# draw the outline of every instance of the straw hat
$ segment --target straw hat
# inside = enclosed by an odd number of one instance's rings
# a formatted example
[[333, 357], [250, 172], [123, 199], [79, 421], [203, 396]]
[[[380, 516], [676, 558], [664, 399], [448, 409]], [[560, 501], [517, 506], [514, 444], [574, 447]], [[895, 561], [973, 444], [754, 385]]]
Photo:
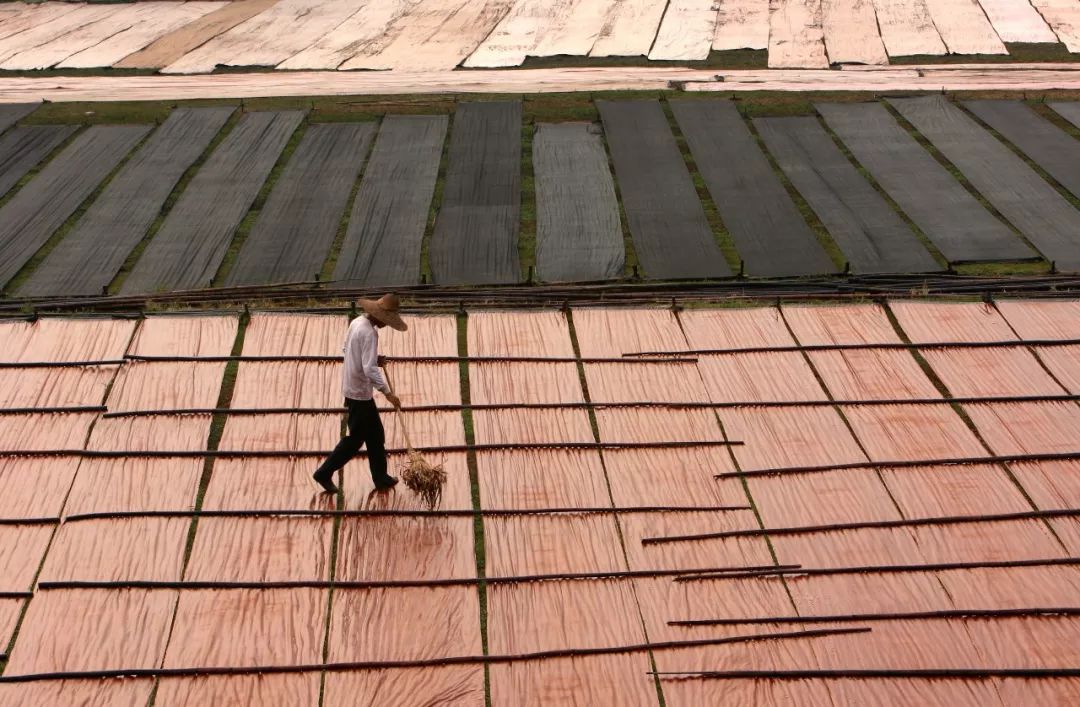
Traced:
[[398, 331], [407, 331], [407, 326], [399, 315], [400, 301], [396, 294], [389, 293], [376, 300], [360, 299], [359, 303], [365, 312], [382, 323]]

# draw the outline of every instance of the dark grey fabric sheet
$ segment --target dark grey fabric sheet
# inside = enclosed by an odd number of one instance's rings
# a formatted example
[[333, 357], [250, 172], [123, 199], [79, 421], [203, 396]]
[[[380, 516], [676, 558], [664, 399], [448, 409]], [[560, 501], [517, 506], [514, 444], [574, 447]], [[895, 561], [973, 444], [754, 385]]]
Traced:
[[536, 270], [539, 280], [568, 282], [597, 280], [621, 277], [624, 267], [625, 251], [614, 184], [599, 128], [587, 123], [540, 123], [533, 139], [533, 164], [535, 179], [537, 219]]
[[6, 130], [18, 121], [27, 116], [39, 107], [41, 103], [34, 103], [30, 104], [0, 104], [0, 132]]
[[983, 100], [965, 102], [965, 106], [984, 122], [1017, 147], [1063, 186], [1075, 195], [1080, 196], [1080, 141], [1066, 133], [1021, 102], [1016, 101]]
[[430, 262], [434, 283], [445, 284], [513, 283], [521, 279], [518, 251], [520, 224], [521, 106], [519, 102], [461, 103], [455, 114], [442, 201], [430, 246]]
[[846, 256], [854, 273], [898, 273], [938, 271], [942, 269], [910, 229], [886, 201], [859, 173], [816, 119], [812, 117], [755, 118], [754, 123], [772, 155], [796, 188], [814, 210]]
[[387, 116], [383, 121], [352, 210], [345, 239], [335, 267], [334, 278], [372, 287], [415, 284], [419, 282], [421, 246], [427, 223], [449, 120], [444, 116]]
[[0, 197], [4, 196], [18, 181], [77, 130], [77, 126], [22, 126], [14, 128], [0, 137]]
[[1014, 153], [943, 96], [935, 95], [921, 98], [889, 99], [896, 109], [939, 149], [965, 176], [977, 190], [1037, 248], [1063, 271], [1080, 271], [1080, 212]]
[[362, 167], [377, 125], [370, 123], [336, 123], [311, 125], [277, 181], [224, 284], [229, 285], [254, 285], [314, 280], [321, 270], [335, 237], [353, 187]]
[[860, 163], [950, 262], [1007, 260], [1031, 258], [1036, 255], [1009, 228], [990, 213], [893, 118], [885, 107], [877, 103], [817, 104], [816, 109]]
[[40, 264], [18, 292], [25, 296], [70, 295], [97, 295], [112, 281], [128, 255], [144, 236], [183, 174], [205, 150], [233, 112], [231, 107], [176, 109], [132, 157], [90, 207], [76, 226]]
[[1049, 104], [1055, 111], [1071, 123], [1078, 128], [1080, 128], [1080, 101], [1074, 101], [1070, 102], [1053, 102]]
[[82, 133], [46, 166], [0, 210], [0, 283], [7, 283], [31, 258], [150, 130], [151, 126], [136, 125], [132, 126], [94, 126]]
[[761, 276], [791, 276], [830, 273], [837, 269], [794, 204], [732, 102], [727, 100], [682, 100], [671, 102], [673, 112], [693, 154], [694, 161], [708, 188], [727, 230], [731, 234], [748, 275]]
[[601, 114], [626, 216], [640, 264], [646, 277], [656, 279], [710, 278], [728, 276], [732, 274], [711, 230], [695, 188], [660, 104], [654, 100], [612, 102], [599, 100], [595, 102]]
[[122, 294], [144, 293], [208, 287], [217, 271], [239, 224], [244, 218], [282, 151], [304, 116], [300, 111], [255, 112], [244, 115], [201, 167], [182, 194], [159, 231], [150, 242], [121, 287]]

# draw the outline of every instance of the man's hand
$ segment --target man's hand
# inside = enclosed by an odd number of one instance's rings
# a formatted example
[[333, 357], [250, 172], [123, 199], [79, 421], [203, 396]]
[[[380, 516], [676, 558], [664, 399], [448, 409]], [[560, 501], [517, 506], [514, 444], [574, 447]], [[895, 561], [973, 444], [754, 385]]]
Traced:
[[382, 355], [377, 355], [377, 366], [383, 369], [386, 365], [386, 357]]
[[393, 393], [384, 394], [386, 398], [396, 409], [401, 407], [400, 399]]

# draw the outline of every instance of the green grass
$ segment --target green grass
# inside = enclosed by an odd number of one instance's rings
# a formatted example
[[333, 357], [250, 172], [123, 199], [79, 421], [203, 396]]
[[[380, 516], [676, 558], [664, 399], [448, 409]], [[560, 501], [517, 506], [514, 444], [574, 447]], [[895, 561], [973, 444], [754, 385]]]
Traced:
[[813, 103], [815, 99], [796, 96], [787, 97], [783, 96], [776, 97], [746, 98], [734, 96], [735, 102], [745, 120], [750, 121], [754, 118], [761, 117], [792, 117], [813, 115], [815, 111]]
[[[694, 61], [650, 61], [645, 55], [600, 57], [561, 55], [546, 57], [527, 57], [520, 66], [506, 67], [499, 70], [551, 69], [596, 67], [622, 67], [661, 68], [682, 67], [690, 69], [767, 69], [767, 52], [763, 50], [738, 50], [718, 51], [712, 50], [706, 59]], [[488, 70], [478, 68], [460, 67], [461, 71]]]
[[995, 64], [1057, 62], [1080, 62], [1080, 55], [1070, 53], [1063, 43], [1006, 43], [1008, 54], [1002, 55], [988, 54], [960, 55], [956, 54], [940, 55], [921, 55], [890, 57], [890, 64], [897, 65], [928, 64]]
[[[121, 101], [117, 102], [52, 102], [43, 104], [20, 122], [27, 125], [85, 124], [153, 124], [163, 122], [178, 103], [174, 101]], [[236, 104], [235, 100], [229, 101], [199, 102], [184, 102], [185, 106], [197, 104]]]
[[[546, 57], [527, 57], [520, 66], [504, 67], [503, 71], [570, 68], [609, 67], [672, 68], [732, 70], [745, 69], [767, 69], [767, 50], [742, 49], [721, 51], [711, 50], [706, 59], [693, 61], [649, 61], [646, 56], [598, 57], [561, 55]], [[1007, 43], [1008, 55], [923, 55], [891, 57], [889, 62], [895, 65], [988, 63], [995, 64], [1047, 62], [1080, 62], [1080, 55], [1070, 53], [1062, 43]], [[28, 77], [33, 78], [62, 77], [105, 77], [154, 75], [158, 72], [153, 69], [121, 69], [105, 67], [82, 69], [52, 69], [33, 71], [0, 71], [0, 77]], [[277, 71], [273, 67], [257, 65], [241, 66], [223, 66], [216, 66], [212, 74], [263, 74]], [[466, 67], [457, 67], [461, 72], [486, 70]], [[91, 2], [124, 2], [129, 0], [91, 0]]]
[[873, 101], [877, 99], [877, 94], [861, 92], [826, 91], [796, 92], [741, 91], [728, 93], [722, 92], [693, 92], [677, 95], [678, 100], [706, 100], [733, 99], [744, 118], [806, 116], [815, 115], [814, 102], [840, 103]]
[[358, 121], [376, 119], [388, 113], [401, 114], [445, 114], [453, 111], [457, 99], [452, 96], [418, 94], [413, 96], [312, 96], [239, 99], [231, 98], [176, 101], [54, 102], [45, 103], [19, 123], [24, 124], [121, 124], [162, 122], [175, 107], [195, 107], [226, 106], [241, 107], [248, 112], [263, 111], [304, 110], [309, 111], [308, 119], [312, 122]]
[[765, 69], [769, 66], [768, 53], [763, 50], [733, 50], [724, 52], [710, 51], [707, 58], [691, 62], [652, 62], [644, 56], [528, 56], [520, 67], [507, 67], [511, 69], [561, 69], [577, 67], [627, 67], [660, 68], [683, 67], [690, 69]]
[[[23, 78], [77, 77], [92, 77], [96, 76], [111, 77], [136, 76], [148, 76], [158, 73], [153, 69], [137, 69], [102, 67], [84, 69], [66, 68], [53, 68], [41, 70], [0, 70], [0, 79]], [[90, 0], [99, 2], [101, 0]]]
[[217, 64], [211, 73], [216, 74], [240, 74], [263, 73], [271, 73], [276, 71], [274, 66], [253, 64], [249, 65], [231, 65]]
[[[714, 92], [702, 93], [665, 90], [616, 90], [593, 92], [499, 94], [425, 94], [310, 96], [254, 98], [239, 100], [235, 98], [151, 101], [85, 101], [44, 103], [19, 124], [153, 123], [164, 120], [174, 107], [233, 106], [242, 105], [246, 111], [284, 110], [309, 110], [311, 122], [372, 120], [390, 114], [453, 114], [459, 102], [498, 100], [522, 100], [523, 115], [536, 121], [597, 120], [599, 116], [591, 102], [595, 99], [616, 100], [653, 99], [676, 96], [681, 100], [711, 100], [731, 98], [738, 102], [743, 113], [750, 117], [773, 115], [813, 115], [813, 101], [856, 102], [876, 100], [883, 92], [817, 91], [789, 92], [762, 91]], [[1040, 90], [1026, 91], [963, 91], [950, 94], [962, 98], [1019, 98], [1032, 102], [1048, 100], [1080, 100], [1080, 90]]]
[[962, 275], [982, 276], [989, 277], [1012, 276], [1030, 276], [1050, 274], [1050, 262], [1041, 260], [1010, 262], [973, 263], [961, 263], [954, 266], [955, 273]]
[[1022, 63], [1035, 63], [1044, 62], [1067, 63], [1080, 61], [1080, 54], [1071, 53], [1063, 43], [1006, 43], [1010, 59], [1015, 62]]
[[703, 68], [746, 69], [768, 69], [767, 50], [761, 50], [739, 49], [722, 51], [712, 50]]
[[519, 262], [522, 281], [528, 279], [536, 264], [537, 219], [536, 204], [535, 179], [533, 161], [533, 144], [536, 128], [535, 122], [530, 118], [525, 118], [522, 125], [521, 158], [520, 219], [518, 247]]
[[522, 98], [523, 123], [559, 122], [597, 122], [601, 119], [591, 95], [579, 93], [572, 94], [556, 94], [545, 96], [526, 96]]

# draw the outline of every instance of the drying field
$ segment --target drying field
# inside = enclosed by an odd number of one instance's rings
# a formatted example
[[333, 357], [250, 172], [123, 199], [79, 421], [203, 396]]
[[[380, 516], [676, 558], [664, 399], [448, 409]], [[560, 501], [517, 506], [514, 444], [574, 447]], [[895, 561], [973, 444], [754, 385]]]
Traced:
[[[484, 312], [410, 317], [409, 333], [386, 332], [383, 343], [414, 441], [450, 472], [443, 506], [429, 514], [407, 490], [375, 495], [362, 458], [345, 467], [340, 496], [318, 495], [309, 473], [342, 432], [338, 381], [345, 314], [219, 313], [0, 322], [0, 484], [0, 649], [8, 654], [0, 676], [0, 705], [73, 704], [142, 707], [201, 704], [383, 705], [700, 704], [794, 703], [1003, 705], [1076, 703], [1080, 639], [1080, 477], [1076, 433], [1080, 426], [1080, 301], [951, 303], [909, 301], [838, 306]], [[385, 412], [392, 463], [400, 465], [401, 427]]]
[[631, 57], [640, 61], [699, 62], [717, 58], [714, 53], [735, 52], [724, 61], [746, 62], [746, 50], [767, 52], [768, 67], [826, 68], [831, 64], [884, 65], [897, 58], [957, 55], [1004, 56], [1035, 51], [1065, 57], [1080, 50], [1080, 1], [1071, 0], [722, 0], [461, 0], [238, 0], [231, 2], [144, 2], [106, 5], [57, 2], [0, 5], [0, 70], [81, 69], [91, 68], [146, 69], [185, 74], [209, 73], [220, 67], [271, 67], [283, 70], [380, 70], [441, 72], [458, 68], [505, 68], [554, 57], [573, 61], [609, 63]]
[[[633, 707], [769, 704], [1072, 705], [1080, 702], [1080, 154], [1080, 0], [203, 0], [116, 3], [0, 2], [0, 289], [0, 467], [0, 706], [181, 707], [196, 705], [615, 705]], [[394, 288], [405, 295], [409, 332], [383, 331], [381, 349], [404, 409], [383, 409], [392, 473], [406, 462], [405, 436], [449, 475], [441, 506], [431, 511], [405, 487], [377, 494], [362, 455], [342, 470], [337, 495], [320, 494], [310, 475], [345, 430], [340, 387], [342, 341], [358, 295]]]
[[755, 104], [708, 98], [578, 99], [572, 107], [546, 109], [512, 100], [420, 104], [421, 114], [384, 113], [363, 120], [311, 110], [238, 110], [235, 105], [167, 108], [146, 114], [161, 124], [48, 124], [27, 105], [0, 106], [0, 241], [0, 282], [12, 300], [58, 297], [143, 296], [200, 289], [314, 283], [356, 288], [618, 281], [631, 278], [666, 282], [888, 274], [931, 274], [958, 268], [1004, 268], [998, 272], [1080, 271], [1080, 103], [1071, 101], [963, 100], [933, 95], [860, 102], [806, 102], [792, 115], [757, 115]]

